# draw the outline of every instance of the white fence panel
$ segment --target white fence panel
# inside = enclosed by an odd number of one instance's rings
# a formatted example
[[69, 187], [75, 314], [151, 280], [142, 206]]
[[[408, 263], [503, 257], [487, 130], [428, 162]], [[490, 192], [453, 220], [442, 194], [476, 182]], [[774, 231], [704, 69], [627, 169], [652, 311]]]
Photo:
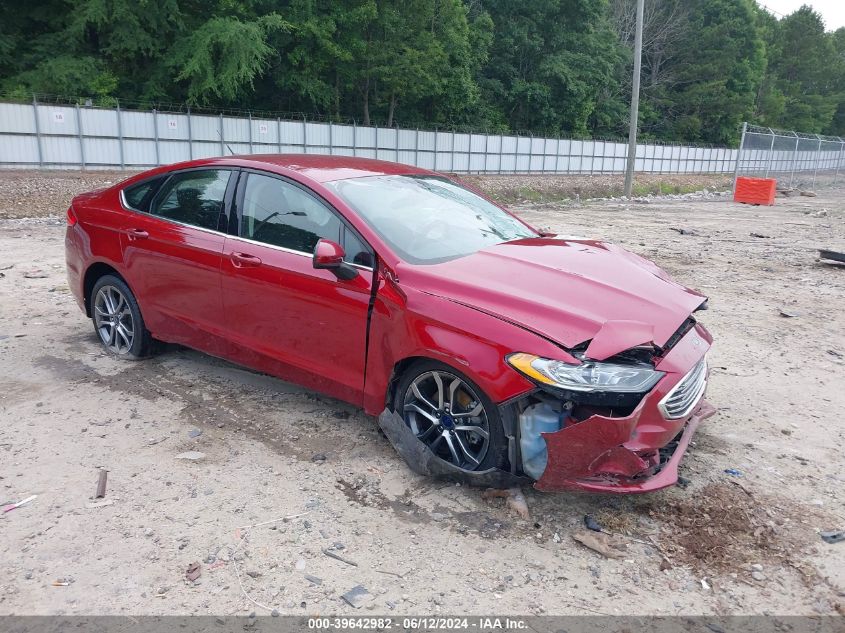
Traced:
[[[368, 157], [400, 162], [445, 172], [618, 174], [624, 171], [628, 146], [622, 142], [377, 127], [261, 117], [145, 111], [46, 104], [0, 103], [0, 167], [125, 168], [135, 169], [199, 158], [234, 154], [267, 153], [305, 153]], [[829, 140], [818, 141], [802, 137], [800, 147], [791, 148], [789, 136], [787, 145], [745, 147], [741, 154], [735, 149], [642, 144], [637, 147], [636, 170], [659, 173], [733, 173], [739, 156], [744, 171], [771, 171], [783, 174], [791, 171], [838, 170], [845, 157], [839, 144]]]
[[0, 104], [0, 112], [2, 112], [2, 116], [0, 116], [0, 133], [29, 134], [36, 134], [36, 126], [34, 118], [34, 109], [32, 105], [14, 104]]

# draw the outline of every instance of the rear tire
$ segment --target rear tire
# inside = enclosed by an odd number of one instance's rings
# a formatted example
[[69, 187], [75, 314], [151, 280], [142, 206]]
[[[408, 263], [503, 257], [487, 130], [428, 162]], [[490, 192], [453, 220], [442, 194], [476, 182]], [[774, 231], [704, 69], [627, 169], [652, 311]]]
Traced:
[[498, 407], [492, 401], [474, 382], [457, 370], [437, 361], [426, 360], [413, 363], [401, 377], [394, 396], [394, 410], [401, 415], [406, 424], [414, 433], [439, 459], [466, 472], [483, 471], [492, 468], [505, 468], [507, 461], [507, 443]]
[[129, 360], [138, 360], [149, 357], [153, 350], [153, 338], [146, 328], [136, 299], [124, 281], [113, 275], [103, 275], [95, 284], [91, 293], [91, 313], [95, 331], [99, 340], [107, 352], [117, 357]]

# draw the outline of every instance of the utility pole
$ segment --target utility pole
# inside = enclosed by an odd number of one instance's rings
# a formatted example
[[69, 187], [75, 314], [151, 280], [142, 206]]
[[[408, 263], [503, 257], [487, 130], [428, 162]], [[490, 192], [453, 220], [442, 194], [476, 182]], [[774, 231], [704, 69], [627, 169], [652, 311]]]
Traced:
[[624, 189], [624, 195], [630, 198], [632, 194], [633, 180], [636, 156], [639, 99], [642, 49], [642, 38], [644, 14], [644, 0], [637, 0], [637, 11], [634, 52], [634, 65], [629, 127], [629, 144]]

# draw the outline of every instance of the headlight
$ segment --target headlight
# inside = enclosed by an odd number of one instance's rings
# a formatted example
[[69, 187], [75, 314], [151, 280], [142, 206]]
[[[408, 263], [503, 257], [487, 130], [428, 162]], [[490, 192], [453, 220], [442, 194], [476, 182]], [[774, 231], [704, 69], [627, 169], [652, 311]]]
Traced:
[[509, 364], [521, 373], [535, 381], [561, 389], [572, 391], [585, 392], [643, 393], [651, 389], [665, 373], [647, 367], [632, 365], [587, 361], [576, 365], [523, 353], [510, 354], [506, 359]]

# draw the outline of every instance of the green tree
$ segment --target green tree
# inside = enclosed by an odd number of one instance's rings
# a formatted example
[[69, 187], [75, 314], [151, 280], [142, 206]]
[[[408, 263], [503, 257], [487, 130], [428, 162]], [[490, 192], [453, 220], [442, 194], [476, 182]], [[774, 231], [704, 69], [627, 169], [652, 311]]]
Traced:
[[835, 86], [837, 65], [833, 38], [826, 34], [823, 20], [820, 15], [808, 6], [804, 6], [781, 20], [778, 26], [778, 46], [768, 66], [772, 81], [784, 98], [784, 106], [777, 119], [778, 126], [805, 132], [820, 133], [830, 125], [841, 97], [836, 94]]
[[267, 43], [268, 32], [275, 30], [288, 30], [291, 26], [277, 14], [271, 13], [248, 22], [242, 21], [236, 17], [213, 17], [204, 23], [187, 37], [178, 41], [172, 50], [171, 64], [177, 72], [175, 80], [187, 82], [188, 101], [192, 103], [207, 103], [212, 100], [223, 102], [232, 102], [246, 92], [252, 92], [255, 78], [263, 72], [273, 51]]
[[765, 47], [757, 25], [755, 8], [751, 0], [692, 0], [688, 8], [690, 17], [689, 32], [695, 34], [695, 43], [686, 46], [683, 55], [678, 58], [677, 85], [668, 96], [677, 114], [673, 126], [674, 137], [688, 140], [722, 144], [732, 144], [737, 142], [742, 121], [750, 120], [753, 113], [757, 92], [762, 80], [765, 67]]
[[835, 52], [835, 56], [832, 63], [833, 75], [833, 89], [837, 102], [836, 109], [829, 125], [824, 131], [828, 134], [839, 136], [845, 136], [845, 27], [842, 27], [833, 33], [829, 34]]
[[609, 24], [606, 0], [536, 0], [529, 2], [514, 0], [489, 0], [485, 6], [495, 25], [490, 59], [481, 73], [480, 82], [483, 98], [495, 106], [511, 129], [584, 135], [590, 133], [590, 120], [601, 119], [599, 97], [603, 88], [617, 80], [616, 66], [622, 61], [622, 50]]

